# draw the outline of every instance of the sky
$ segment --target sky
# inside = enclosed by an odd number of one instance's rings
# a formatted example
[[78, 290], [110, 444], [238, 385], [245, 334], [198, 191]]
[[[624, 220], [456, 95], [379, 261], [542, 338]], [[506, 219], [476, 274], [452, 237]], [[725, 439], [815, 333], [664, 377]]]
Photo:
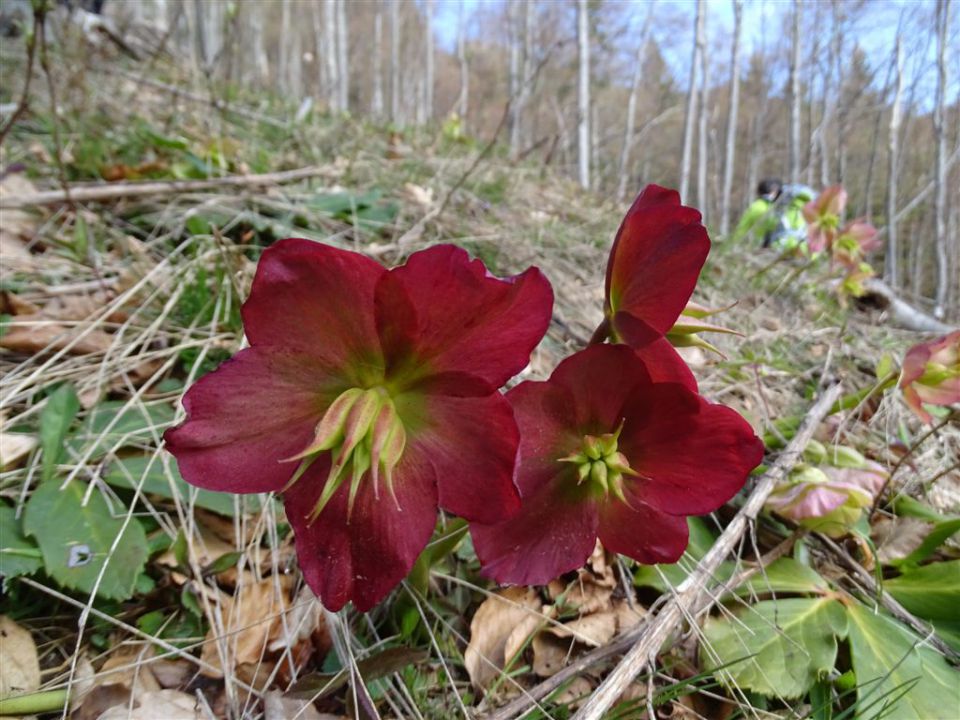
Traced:
[[[934, 16], [935, 0], [868, 0], [867, 10], [857, 22], [854, 41], [865, 50], [870, 67], [878, 67], [874, 82], [881, 88], [885, 82], [901, 14], [912, 20]], [[782, 43], [783, 18], [792, 8], [792, 0], [745, 0], [743, 28], [744, 62], [751, 52], [765, 44], [770, 48]], [[905, 36], [913, 45], [907, 48], [907, 78], [919, 73], [922, 81], [918, 84], [916, 100], [923, 106], [932, 107], [936, 86], [935, 58], [936, 50], [933, 33], [917, 33], [915, 28]], [[663, 42], [661, 48], [680, 85], [685, 84], [689, 67], [695, 0], [655, 0], [665, 14], [689, 16], [688, 41], [675, 35], [673, 43]], [[440, 46], [452, 52], [455, 48], [458, 19], [462, 8], [469, 15], [484, 4], [501, 5], [508, 0], [436, 0], [435, 25]], [[725, 49], [723, 64], [728, 62], [730, 36], [734, 25], [733, 0], [707, 0], [707, 31], [712, 43], [720, 36], [719, 41]], [[645, 17], [650, 0], [605, 0], [613, 5], [639, 29]], [[960, 95], [960, 55], [953, 53], [953, 63], [949, 70], [948, 101]], [[960, 7], [953, 1], [948, 46], [960, 47]], [[820, 2], [826, 15], [830, 12], [830, 3], [825, 0], [804, 0], [805, 12], [815, 13], [815, 3]], [[852, 47], [851, 38], [844, 38], [846, 46]], [[550, 0], [554, 2], [572, 2], [572, 0]], [[828, 43], [829, 36], [820, 40]]]

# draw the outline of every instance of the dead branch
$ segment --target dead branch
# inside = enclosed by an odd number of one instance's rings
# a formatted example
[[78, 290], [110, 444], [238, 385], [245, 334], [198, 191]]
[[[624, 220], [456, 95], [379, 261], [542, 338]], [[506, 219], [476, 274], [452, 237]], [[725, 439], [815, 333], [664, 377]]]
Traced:
[[878, 306], [888, 313], [894, 324], [910, 330], [943, 334], [951, 333], [955, 328], [942, 322], [902, 300], [888, 284], [879, 279], [872, 278], [863, 283], [867, 293], [862, 299]]
[[6, 209], [55, 205], [66, 202], [101, 202], [127, 198], [195, 192], [227, 187], [267, 186], [288, 183], [310, 178], [330, 175], [333, 171], [327, 167], [315, 166], [286, 171], [253, 175], [237, 175], [201, 180], [184, 180], [76, 184], [71, 186], [69, 196], [63, 191], [45, 191], [27, 195], [12, 195], [0, 198], [0, 209]]
[[687, 618], [697, 615], [713, 602], [716, 594], [706, 590], [720, 564], [737, 545], [750, 524], [754, 521], [767, 498], [777, 484], [796, 463], [816, 428], [840, 395], [840, 385], [835, 385], [826, 391], [808, 413], [799, 431], [771, 468], [765, 473], [741, 509], [688, 578], [677, 588], [675, 596], [656, 614], [648, 615], [637, 640], [620, 662], [574, 716], [573, 720], [600, 720], [633, 680], [658, 652], [665, 641]]

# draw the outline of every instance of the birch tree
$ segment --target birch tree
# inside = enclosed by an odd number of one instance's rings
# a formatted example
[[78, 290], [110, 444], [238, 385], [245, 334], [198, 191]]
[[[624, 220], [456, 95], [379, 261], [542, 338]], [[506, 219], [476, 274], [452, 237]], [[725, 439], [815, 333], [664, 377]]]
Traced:
[[384, 108], [383, 93], [383, 76], [382, 63], [383, 41], [383, 9], [381, 0], [376, 0], [376, 6], [374, 20], [373, 74], [373, 87], [371, 103], [371, 114], [376, 118], [382, 117]]
[[[581, 188], [586, 189], [590, 187], [591, 142], [590, 125], [590, 48], [588, 6], [587, 0], [578, 0], [577, 6], [579, 71], [578, 76], [578, 177]], [[699, 5], [703, 0], [698, 0]]]
[[697, 158], [698, 162], [697, 177], [697, 201], [705, 222], [709, 213], [707, 191], [707, 177], [709, 148], [708, 135], [710, 110], [709, 95], [709, 62], [706, 50], [706, 24], [705, 19], [701, 21], [703, 26], [702, 41], [699, 50], [699, 56], [701, 69], [700, 78], [700, 91], [698, 125], [698, 147]]
[[734, 20], [734, 32], [732, 42], [731, 73], [729, 104], [727, 122], [724, 170], [721, 200], [721, 235], [726, 236], [729, 232], [732, 186], [736, 153], [736, 144], [739, 101], [740, 79], [740, 38], [742, 29], [743, 9], [743, 0], [733, 0]]
[[680, 187], [680, 193], [682, 201], [689, 201], [688, 193], [690, 178], [694, 125], [696, 111], [698, 87], [697, 82], [699, 59], [699, 55], [703, 42], [705, 16], [705, 9], [703, 0], [697, 0], [696, 7], [694, 52], [691, 60], [684, 126], [683, 143], [681, 158]]
[[349, 34], [345, 8], [346, 0], [336, 0], [337, 51], [338, 69], [338, 101], [339, 109], [345, 112], [349, 110], [349, 55], [348, 44]]
[[391, 120], [398, 125], [403, 125], [400, 100], [401, 94], [401, 72], [399, 56], [400, 52], [400, 20], [399, 15], [400, 3], [396, 0], [389, 0], [391, 44]]
[[509, 130], [509, 144], [511, 156], [515, 157], [518, 151], [519, 139], [519, 121], [520, 107], [519, 96], [520, 92], [521, 52], [520, 6], [519, 0], [513, 0], [507, 4], [508, 15], [507, 19], [509, 51], [508, 84], [508, 89], [510, 104], [508, 120]]
[[885, 277], [888, 283], [895, 291], [900, 285], [899, 271], [899, 259], [900, 251], [897, 230], [897, 190], [899, 147], [899, 137], [901, 122], [901, 107], [903, 91], [903, 66], [904, 62], [902, 38], [899, 33], [896, 38], [895, 57], [895, 86], [889, 126], [888, 149], [888, 175], [886, 193], [887, 241], [885, 261]]
[[340, 109], [339, 102], [340, 98], [339, 85], [340, 81], [336, 45], [336, 14], [334, 4], [335, 0], [323, 0], [323, 23], [324, 62], [326, 67], [327, 85], [327, 102], [330, 110], [335, 111]]
[[458, 112], [464, 130], [466, 131], [469, 94], [469, 71], [466, 47], [466, 33], [465, 0], [460, 0], [458, 20], [457, 55], [460, 74], [460, 90], [457, 104]]
[[790, 107], [789, 166], [789, 177], [791, 182], [799, 182], [801, 170], [801, 152], [800, 148], [801, 128], [801, 99], [799, 78], [801, 57], [800, 19], [801, 0], [793, 0], [792, 29], [792, 49], [790, 64]]
[[950, 0], [938, 0], [936, 16], [937, 36], [937, 69], [938, 77], [934, 118], [934, 129], [936, 145], [935, 160], [935, 195], [934, 204], [935, 226], [935, 240], [937, 271], [934, 316], [940, 320], [944, 317], [949, 286], [949, 260], [947, 252], [947, 186], [946, 105], [948, 77], [946, 51], [948, 34], [947, 30], [950, 18]]
[[616, 197], [618, 202], [622, 202], [626, 198], [631, 154], [634, 141], [636, 105], [640, 85], [643, 75], [643, 65], [652, 21], [655, 2], [651, 0], [647, 7], [647, 13], [641, 33], [636, 55], [630, 93], [627, 106], [625, 129], [619, 165], [617, 193]]
[[426, 54], [424, 86], [424, 107], [425, 121], [429, 122], [433, 118], [435, 77], [434, 56], [434, 32], [433, 28], [434, 18], [434, 0], [426, 0], [425, 49]]

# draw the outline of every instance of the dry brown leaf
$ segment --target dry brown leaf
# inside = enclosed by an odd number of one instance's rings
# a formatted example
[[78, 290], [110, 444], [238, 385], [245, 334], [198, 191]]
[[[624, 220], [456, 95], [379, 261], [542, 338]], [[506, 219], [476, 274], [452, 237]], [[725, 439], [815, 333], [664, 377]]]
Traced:
[[572, 655], [574, 644], [571, 640], [559, 638], [552, 634], [545, 632], [536, 634], [532, 642], [533, 654], [533, 670], [538, 676], [549, 677], [555, 674], [565, 666]]
[[553, 700], [559, 705], [566, 705], [571, 709], [577, 709], [593, 692], [593, 684], [586, 678], [582, 676], [577, 676], [567, 685], [565, 689], [556, 696]]
[[614, 610], [617, 620], [617, 629], [616, 631], [618, 635], [633, 629], [646, 617], [646, 610], [641, 606], [633, 607], [625, 600], [617, 600], [614, 604]]
[[19, 461], [29, 454], [37, 444], [37, 438], [29, 434], [0, 431], [0, 470], [7, 470], [16, 467]]
[[249, 573], [245, 573], [234, 596], [222, 596], [220, 614], [223, 620], [222, 631], [226, 636], [221, 644], [216, 641], [218, 630], [212, 626], [206, 637], [201, 656], [215, 670], [204, 670], [204, 674], [216, 677], [222, 676], [223, 669], [221, 658], [220, 647], [226, 647], [227, 662], [234, 666], [259, 663], [267, 653], [270, 642], [276, 639], [282, 631], [281, 615], [290, 605], [289, 590], [281, 584], [279, 596], [273, 577], [258, 581]]
[[403, 193], [405, 197], [414, 203], [424, 207], [429, 207], [433, 204], [434, 196], [433, 188], [425, 188], [419, 185], [412, 183], [406, 183], [403, 187]]
[[32, 302], [24, 299], [12, 292], [4, 290], [0, 292], [0, 312], [10, 315], [29, 315], [39, 313], [41, 308]]
[[30, 632], [5, 615], [0, 615], [0, 696], [34, 691], [40, 687], [40, 670], [36, 646]]
[[613, 638], [617, 630], [617, 613], [613, 609], [604, 611], [587, 614], [558, 626], [551, 626], [547, 631], [557, 637], [564, 638], [568, 637], [573, 638], [577, 641], [595, 647], [603, 646]]
[[152, 671], [152, 664], [145, 662], [153, 656], [153, 648], [148, 645], [124, 645], [117, 648], [106, 660], [92, 679], [92, 684], [79, 707], [70, 716], [76, 720], [96, 720], [112, 708], [121, 707], [126, 711], [131, 705], [136, 703], [145, 695], [159, 691], [161, 687]]
[[91, 354], [106, 351], [112, 344], [111, 336], [99, 330], [93, 330], [85, 333], [82, 338], [71, 344], [72, 340], [82, 333], [83, 328], [78, 326], [69, 328], [52, 321], [42, 315], [32, 315], [18, 316], [8, 324], [7, 330], [0, 339], [0, 347], [16, 352], [31, 354], [49, 350], [60, 350], [70, 345], [69, 353], [77, 355]]
[[295, 717], [299, 720], [324, 720], [324, 718], [338, 718], [340, 717], [320, 713], [309, 700], [289, 697], [278, 691], [270, 691], [265, 694], [263, 699], [264, 713], [265, 720], [289, 720]]
[[529, 623], [531, 617], [539, 624], [542, 602], [536, 592], [531, 588], [514, 587], [505, 589], [483, 601], [472, 619], [470, 641], [464, 655], [465, 666], [474, 686], [481, 689], [487, 688], [503, 669], [507, 658], [505, 652], [507, 643], [519, 625]]
[[882, 564], [888, 564], [893, 561], [903, 559], [919, 547], [932, 528], [932, 524], [917, 518], [899, 516], [892, 518], [879, 518], [870, 531], [877, 550], [878, 557]]
[[110, 708], [100, 715], [98, 720], [199, 720], [204, 717], [195, 696], [175, 690], [160, 690], [152, 692], [144, 693], [134, 703], [132, 710], [128, 703], [119, 704]]

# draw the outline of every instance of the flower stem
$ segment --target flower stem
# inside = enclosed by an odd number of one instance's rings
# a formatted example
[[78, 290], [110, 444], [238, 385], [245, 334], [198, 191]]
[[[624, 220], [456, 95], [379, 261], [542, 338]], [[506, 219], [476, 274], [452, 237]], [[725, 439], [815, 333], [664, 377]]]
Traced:
[[62, 710], [68, 699], [68, 689], [61, 689], [13, 696], [0, 697], [0, 716], [22, 716], [33, 715]]

